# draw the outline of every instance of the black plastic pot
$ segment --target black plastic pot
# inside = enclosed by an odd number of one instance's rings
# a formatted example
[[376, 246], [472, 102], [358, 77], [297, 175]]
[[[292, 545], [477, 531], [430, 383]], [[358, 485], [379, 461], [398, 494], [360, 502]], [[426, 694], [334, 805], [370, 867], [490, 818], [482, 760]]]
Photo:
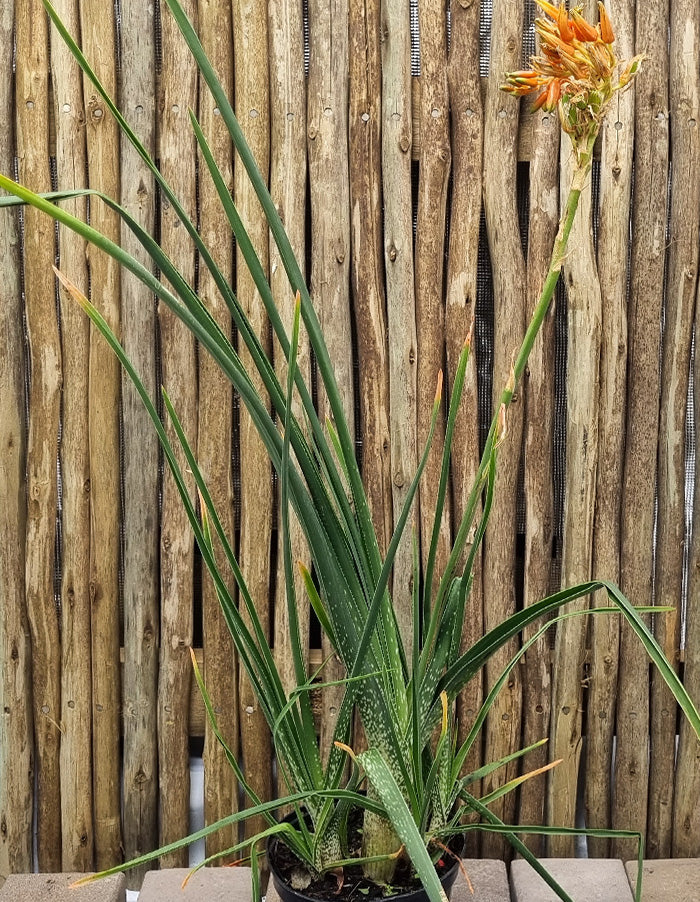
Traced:
[[[277, 845], [284, 842], [277, 836], [270, 836], [267, 841], [266, 849], [271, 878], [275, 888], [282, 902], [319, 902], [319, 897], [307, 895], [303, 892], [292, 888], [285, 880], [278, 870], [277, 861]], [[429, 898], [423, 887], [420, 886], [412, 890], [383, 897], [389, 902], [429, 902]], [[448, 898], [459, 872], [459, 858], [454, 858], [441, 876], [440, 881]], [[456, 838], [450, 843], [456, 855], [460, 856], [464, 845], [464, 840], [461, 836]], [[295, 813], [291, 813], [284, 819], [294, 823], [297, 819]], [[337, 902], [331, 893], [328, 898], [328, 902]], [[364, 897], [358, 894], [358, 902]]]

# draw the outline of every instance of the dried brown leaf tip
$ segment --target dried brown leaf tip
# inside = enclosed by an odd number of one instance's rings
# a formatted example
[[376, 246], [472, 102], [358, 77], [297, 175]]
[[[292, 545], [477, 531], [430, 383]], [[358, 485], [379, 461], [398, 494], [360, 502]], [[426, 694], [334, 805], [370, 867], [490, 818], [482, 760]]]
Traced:
[[570, 135], [580, 163], [587, 162], [604, 113], [615, 93], [630, 84], [642, 60], [641, 55], [623, 64], [618, 61], [613, 48], [615, 36], [611, 21], [603, 2], [598, 2], [599, 20], [595, 26], [584, 18], [578, 6], [567, 11], [564, 2], [557, 6], [545, 0], [536, 0], [544, 15], [535, 19], [535, 28], [539, 38], [539, 54], [530, 58], [531, 69], [509, 73], [501, 89], [516, 96], [536, 94], [532, 109], [558, 110], [563, 129]]

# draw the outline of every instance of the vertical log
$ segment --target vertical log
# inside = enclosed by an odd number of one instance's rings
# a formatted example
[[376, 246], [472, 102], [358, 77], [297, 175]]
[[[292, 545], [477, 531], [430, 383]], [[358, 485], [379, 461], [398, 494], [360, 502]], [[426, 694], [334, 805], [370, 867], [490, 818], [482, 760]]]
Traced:
[[[448, 384], [452, 386], [458, 360], [475, 315], [477, 284], [477, 270], [482, 184], [483, 119], [479, 70], [479, 33], [480, 3], [465, 5], [455, 0], [451, 3], [451, 41], [447, 71], [451, 118], [452, 170], [453, 176], [447, 269], [445, 327], [448, 376]], [[479, 423], [476, 362], [473, 343], [460, 413], [455, 424], [451, 469], [453, 521], [456, 529], [461, 520], [479, 461]], [[463, 647], [468, 648], [483, 634], [483, 600], [481, 558], [480, 552], [474, 563], [473, 582], [462, 634]], [[458, 717], [461, 737], [465, 738], [477, 715], [483, 700], [482, 678], [480, 674], [473, 678], [458, 698]], [[481, 763], [479, 743], [475, 743], [465, 765], [466, 773], [475, 770]], [[477, 833], [468, 834], [472, 843], [470, 854], [478, 854]]]
[[[668, 101], [668, 2], [640, 10], [636, 20], [636, 47], [648, 53], [654, 64], [643, 67], [635, 82], [635, 165], [628, 333], [627, 421], [622, 507], [620, 585], [634, 604], [652, 604], [654, 563], [655, 480], [649, 476], [656, 471], [658, 440], [660, 376], [659, 361], [667, 220], [669, 141]], [[647, 835], [647, 854], [653, 858], [670, 856], [671, 831], [670, 824], [673, 780], [663, 786], [654, 779], [651, 784], [649, 829]], [[632, 686], [636, 672], [640, 693], [648, 694], [648, 664], [637, 648], [635, 656], [620, 654], [620, 685], [624, 679]], [[599, 822], [591, 805], [591, 823]], [[613, 729], [612, 710], [607, 715]], [[638, 670], [629, 671], [639, 659]], [[646, 722], [639, 729], [646, 731]]]
[[[270, 192], [282, 219], [296, 257], [302, 267], [305, 259], [306, 175], [306, 91], [303, 49], [303, 8], [300, 0], [270, 1], [269, 6], [270, 102]], [[275, 602], [274, 645], [275, 659], [286, 691], [290, 692], [296, 684], [292, 657], [284, 573], [284, 564], [280, 531], [279, 536]], [[291, 332], [294, 299], [277, 247], [271, 238], [269, 247], [270, 263], [270, 285], [287, 329]], [[302, 647], [308, 653], [309, 633], [309, 608], [300, 574], [297, 568], [294, 574]], [[309, 554], [298, 518], [290, 511], [290, 535], [293, 561], [301, 560], [309, 563]], [[305, 381], [310, 385], [310, 359], [308, 339], [305, 330], [300, 330], [297, 365]], [[273, 354], [277, 374], [281, 384], [286, 385], [286, 362], [276, 342]], [[294, 403], [294, 413], [300, 415], [300, 404]], [[278, 518], [278, 530], [281, 522], [281, 514]]]
[[[159, 628], [158, 538], [159, 530], [158, 491], [158, 441], [142, 402], [126, 374], [122, 374], [123, 448], [123, 522], [124, 662], [123, 697], [124, 737], [123, 757], [125, 858], [129, 859], [158, 846], [158, 825], [157, 703]], [[121, 66], [120, 95], [122, 110], [149, 154], [155, 156], [155, 27], [153, 6], [136, 0], [121, 0]], [[122, 271], [122, 341], [150, 396], [157, 397], [155, 349], [156, 327], [156, 308], [152, 293], [128, 273]], [[151, 235], [155, 227], [155, 193], [152, 175], [129, 142], [121, 138], [121, 203]], [[146, 266], [151, 265], [135, 237], [126, 226], [121, 226], [121, 245]], [[131, 888], [138, 888], [144, 875], [144, 868], [126, 873]]]
[[[118, 568], [119, 564], [119, 411], [121, 374], [116, 356], [106, 352], [104, 341], [93, 326], [90, 334], [89, 421], [90, 457], [91, 551], [90, 585], [92, 624], [93, 731], [95, 853], [97, 869], [109, 867], [120, 861], [122, 857], [119, 742], [121, 709], [119, 653], [120, 644]], [[85, 88], [89, 184], [112, 197], [119, 196], [119, 129], [86, 79]], [[116, 94], [115, 20], [113, 7], [83, 1], [80, 10], [83, 49], [97, 76], [112, 97]], [[88, 258], [93, 298], [113, 331], [120, 335], [120, 271], [114, 260], [89, 247]], [[101, 204], [91, 206], [91, 224], [99, 231], [118, 242], [120, 232], [119, 216]]]
[[[449, 105], [447, 83], [446, 5], [435, 0], [419, 4], [420, 59], [421, 63], [419, 115], [420, 127], [420, 148], [415, 247], [416, 325], [418, 345], [417, 380], [417, 426], [418, 448], [421, 453], [427, 441], [438, 373], [443, 369], [445, 352], [445, 315], [443, 291], [447, 191], [451, 160], [449, 133]], [[419, 491], [421, 557], [425, 567], [431, 543], [444, 442], [444, 421], [441, 416]], [[435, 573], [440, 574], [444, 569], [450, 550], [450, 504], [447, 496], [440, 524]], [[433, 582], [433, 588], [437, 586], [437, 577]]]
[[[484, 133], [484, 203], [488, 238], [494, 278], [494, 352], [493, 389], [496, 402], [509, 376], [513, 354], [519, 346], [524, 332], [526, 273], [519, 232], [516, 193], [516, 157], [519, 102], [499, 89], [504, 73], [520, 68], [522, 20], [522, 5], [512, 0], [497, 0], [493, 9], [490, 74], [486, 95]], [[517, 474], [521, 448], [523, 408], [517, 395], [508, 412], [508, 438], [500, 450], [494, 502], [484, 549], [484, 597], [485, 629], [491, 629], [515, 611], [515, 546]], [[485, 760], [495, 760], [513, 751], [520, 745], [521, 715], [521, 679], [516, 667], [492, 708], [487, 725]], [[486, 678], [490, 688], [516, 650], [512, 641], [486, 667]], [[511, 767], [498, 770], [484, 782], [488, 792], [515, 775], [515, 770]], [[484, 854], [500, 857], [505, 847], [501, 838], [486, 836], [484, 842]], [[514, 799], [512, 794], [492, 810], [509, 823], [514, 813]]]
[[[670, 6], [670, 89], [671, 157], [673, 164], [665, 328], [663, 346], [658, 488], [658, 533], [656, 583], [656, 604], [673, 604], [675, 613], [655, 617], [656, 637], [669, 659], [674, 659], [679, 648], [683, 551], [685, 537], [685, 418], [694, 312], [698, 283], [700, 212], [700, 9], [696, 3], [675, 0]], [[698, 749], [684, 729], [683, 755], [679, 756], [673, 810], [672, 856], [697, 855], [700, 850], [700, 824], [693, 807], [698, 801]], [[652, 720], [663, 724], [668, 729], [653, 732], [652, 772], [661, 756], [674, 756], [676, 705], [657, 674], [652, 679]], [[690, 633], [685, 641], [690, 653], [690, 684], [697, 682], [695, 651], [689, 648]], [[698, 602], [696, 593], [689, 601], [689, 624], [695, 629]]]
[[[54, 594], [54, 559], [57, 493], [56, 467], [62, 369], [53, 277], [50, 267], [54, 256], [54, 230], [51, 220], [29, 207], [25, 212], [25, 264], [24, 279], [27, 329], [29, 334], [31, 378], [29, 402], [30, 411], [27, 464], [26, 594], [32, 642], [33, 707], [37, 772], [37, 841], [39, 869], [43, 871], [59, 871], [61, 866], [61, 837], [59, 748], [60, 744], [60, 670], [61, 660], [58, 615]], [[50, 190], [49, 158], [48, 27], [45, 10], [38, 0], [30, 0], [16, 9], [16, 93], [17, 151], [20, 181], [37, 192]]]
[[[198, 460], [226, 534], [234, 542], [233, 492], [231, 460], [233, 395], [231, 384], [207, 351], [199, 354]], [[204, 676], [221, 732], [233, 753], [237, 754], [238, 734], [237, 675], [233, 642], [221, 611], [214, 583], [204, 567], [202, 588]], [[207, 718], [205, 726], [204, 766], [204, 815], [207, 825], [238, 809], [237, 781]], [[231, 230], [204, 161], [200, 157], [200, 230], [203, 239], [230, 285], [232, 279], [233, 245]], [[231, 13], [229, 5], [222, 6], [199, 0], [200, 36], [205, 50], [223, 83], [231, 93], [233, 72]], [[233, 180], [231, 143], [228, 132], [203, 79], [200, 83], [199, 119], [224, 178], [231, 187]], [[226, 305], [209, 272], [202, 267], [199, 282], [200, 297], [225, 334], [231, 335], [231, 319]], [[238, 830], [232, 827], [207, 837], [206, 852], [210, 855], [234, 846]], [[233, 595], [234, 582], [218, 540], [215, 549], [216, 559]]]
[[[90, 569], [90, 483], [88, 393], [90, 321], [71, 297], [60, 289], [64, 383], [63, 389], [61, 458], [63, 514], [62, 523], [62, 668], [61, 745], [62, 869], [72, 871], [87, 871], [93, 868], [92, 727]], [[56, 137], [57, 186], [59, 190], [84, 186], [87, 178], [84, 108], [81, 71], [61, 38], [54, 32], [51, 43], [51, 57]], [[66, 228], [59, 228], [60, 269], [86, 294], [88, 290], [86, 243]], [[71, 33], [79, 32], [78, 3], [70, 0], [56, 5], [57, 11]], [[86, 212], [85, 201], [67, 201], [65, 207], [84, 220]]]
[[[599, 453], [596, 486], [593, 556], [593, 576], [620, 582], [621, 513], [625, 435], [625, 403], [627, 383], [627, 319], [626, 302], [634, 117], [634, 92], [617, 94], [603, 122], [602, 141], [599, 242], [597, 258], [602, 300], [599, 421]], [[588, 739], [586, 763], [586, 803], [591, 825], [609, 826], [610, 800], [610, 775], [616, 690], [620, 701], [618, 712], [618, 755], [622, 754], [625, 716], [629, 727], [629, 694], [623, 702], [622, 686], [617, 687], [618, 649], [623, 669], [635, 661], [633, 672], [627, 678], [627, 689], [646, 696], [648, 667], [634, 634], [615, 617], [593, 617], [590, 626], [591, 661], [588, 710]], [[634, 55], [634, 8], [630, 1], [612, 3], [609, 10], [615, 24], [616, 52], [620, 58], [629, 59]], [[645, 745], [647, 721], [634, 717], [634, 739], [627, 734], [628, 748], [635, 748], [635, 755]], [[590, 845], [591, 852], [607, 857], [610, 844], [604, 840]], [[646, 770], [643, 765], [638, 772], [638, 781], [646, 783]], [[606, 593], [599, 593], [598, 602], [606, 604]], [[637, 847], [633, 843], [627, 857], [632, 857]]]
[[[191, 663], [188, 649], [192, 643], [193, 534], [171, 474], [166, 470], [163, 478], [160, 545], [161, 585], [161, 636], [158, 693], [158, 738], [160, 805], [160, 841], [163, 845], [187, 833], [189, 815], [188, 701], [191, 678]], [[194, 220], [196, 211], [195, 166], [196, 147], [187, 111], [197, 107], [197, 69], [170, 13], [163, 9], [162, 26], [163, 61], [158, 101], [160, 118], [159, 149], [161, 171], [177, 195], [190, 219]], [[195, 342], [191, 334], [162, 303], [158, 308], [161, 342], [162, 379], [192, 447], [196, 451], [197, 405]], [[171, 207], [165, 203], [161, 209], [161, 246], [177, 264], [183, 277], [193, 284], [195, 255], [190, 241]], [[161, 866], [185, 866], [188, 852], [183, 850], [162, 857]], [[196, 23], [196, 1], [188, 0], [183, 7], [190, 20]], [[177, 438], [171, 428], [169, 437], [177, 446]]]
[[[20, 272], [19, 232], [17, 211], [5, 210], [0, 213], [0, 369], [0, 496], [3, 500], [0, 510], [0, 709], [3, 713], [0, 736], [0, 821], [5, 827], [0, 833], [0, 883], [9, 873], [30, 871], [32, 867], [32, 830], [34, 781], [33, 728], [32, 724], [30, 642], [25, 593], [25, 537], [27, 510], [25, 488], [26, 440], [24, 372], [25, 368]], [[7, 126], [0, 140], [0, 172], [13, 173], [15, 155], [14, 100], [12, 73], [13, 47], [13, 3], [6, 3], [0, 9], [0, 114]]]
[[[411, 167], [412, 117], [410, 61], [410, 27], [408, 6], [402, 0], [384, 0], [382, 7], [382, 180], [384, 207], [384, 255], [387, 307], [389, 384], [391, 428], [390, 433], [393, 513], [395, 520], [401, 511], [411, 479], [417, 467], [416, 406], [416, 337], [414, 287]], [[404, 644], [410, 655], [412, 587], [412, 538], [408, 529], [398, 548], [394, 565], [392, 584], [393, 603]]]
[[[526, 405], [524, 489], [526, 513], [525, 536], [524, 604], [531, 604], [546, 596], [550, 590], [554, 531], [553, 455], [555, 362], [554, 331], [555, 302], [553, 302], [530, 355], [524, 388]], [[559, 219], [558, 190], [560, 127], [557, 115], [544, 112], [534, 117], [534, 137], [530, 168], [530, 197], [527, 266], [528, 320], [540, 295], [549, 265]], [[549, 637], [544, 635], [527, 653], [523, 681], [523, 745], [528, 746], [548, 736], [551, 711], [551, 667]], [[546, 776], [542, 775], [527, 781], [521, 788], [519, 822], [529, 824], [545, 823]], [[523, 773], [546, 765], [548, 754], [547, 747], [541, 747], [524, 758]], [[522, 837], [530, 849], [538, 855], [544, 854], [544, 837]], [[534, 631], [534, 627], [525, 633], [528, 639]]]
[[[351, 430], [354, 419], [352, 358], [352, 338], [349, 289], [350, 261], [350, 227], [348, 159], [348, 0], [313, 0], [309, 4], [310, 40], [310, 57], [307, 99], [307, 124], [311, 217], [311, 291], [333, 364], [346, 418]], [[322, 697], [321, 744], [325, 754], [333, 733], [343, 688], [325, 690]], [[342, 675], [339, 663], [334, 657], [324, 669], [324, 677], [330, 680]], [[330, 413], [324, 393], [319, 391], [319, 406], [322, 423]], [[321, 648], [324, 661], [333, 652], [325, 637]]]
[[[265, 632], [269, 633], [271, 589], [270, 548], [272, 520], [272, 492], [271, 471], [267, 453], [247, 412], [242, 408], [240, 425], [241, 497], [241, 566]], [[233, 10], [235, 109], [260, 171], [267, 177], [269, 170], [269, 99], [267, 25], [267, 5], [265, 0], [234, 1]], [[262, 800], [269, 798], [272, 792], [271, 747], [268, 729], [248, 680], [241, 670], [239, 690], [242, 750], [247, 777]], [[268, 226], [242, 165], [234, 169], [234, 192], [237, 205], [264, 270], [268, 270]], [[269, 352], [269, 326], [259, 294], [239, 252], [237, 256], [237, 296], [264, 348]], [[246, 823], [249, 834], [262, 827], [262, 819]], [[263, 393], [261, 381], [253, 377], [258, 390]], [[242, 349], [241, 354], [244, 363], [250, 359]]]
[[392, 530], [388, 352], [382, 247], [381, 115], [380, 0], [352, 0], [349, 4], [349, 151], [352, 255], [352, 293], [359, 362], [359, 405], [362, 447], [362, 474], [380, 550], [384, 553], [390, 541]]
[[[601, 289], [598, 281], [591, 223], [592, 200], [590, 185], [581, 192], [578, 214], [570, 235], [569, 246], [577, 250], [567, 257], [563, 271], [568, 300], [567, 400], [566, 467], [562, 586], [568, 586], [589, 579], [591, 572], [596, 469], [598, 452], [598, 383], [601, 331]], [[586, 625], [585, 618], [575, 618], [558, 625], [553, 668], [552, 713], [550, 758], [563, 760], [552, 773], [549, 785], [548, 812], [550, 823], [567, 826], [574, 824], [582, 729], [581, 701]], [[574, 162], [568, 139], [562, 145], [561, 188], [563, 198], [568, 194]], [[566, 837], [550, 837], [549, 854], [563, 856], [573, 854], [573, 841]], [[576, 604], [583, 609], [589, 602], [585, 598]]]

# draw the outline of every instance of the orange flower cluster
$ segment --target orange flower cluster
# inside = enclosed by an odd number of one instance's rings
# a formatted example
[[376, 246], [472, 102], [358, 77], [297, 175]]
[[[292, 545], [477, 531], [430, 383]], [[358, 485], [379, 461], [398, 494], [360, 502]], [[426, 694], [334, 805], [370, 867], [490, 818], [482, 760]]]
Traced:
[[628, 86], [638, 69], [642, 58], [636, 57], [623, 66], [618, 75], [619, 64], [613, 49], [615, 37], [610, 19], [603, 3], [598, 1], [599, 21], [595, 26], [584, 18], [579, 7], [568, 10], [563, 2], [557, 7], [546, 0], [535, 0], [546, 15], [536, 18], [535, 27], [540, 43], [540, 55], [531, 57], [531, 69], [509, 73], [502, 88], [505, 92], [518, 96], [537, 93], [532, 110], [542, 109], [552, 111], [558, 107], [563, 129], [572, 136], [575, 147], [587, 146], [593, 133], [597, 134], [603, 114], [615, 92]]

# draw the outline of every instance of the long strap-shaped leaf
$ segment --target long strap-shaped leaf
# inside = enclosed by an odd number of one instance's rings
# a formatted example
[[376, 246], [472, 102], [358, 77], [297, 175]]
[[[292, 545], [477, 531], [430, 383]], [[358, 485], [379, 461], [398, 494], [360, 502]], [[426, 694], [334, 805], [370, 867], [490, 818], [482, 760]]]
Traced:
[[366, 772], [369, 780], [383, 803], [394, 830], [404, 845], [419, 878], [432, 902], [447, 902], [447, 898], [427, 849], [425, 841], [418, 828], [413, 816], [393, 775], [392, 769], [377, 748], [371, 748], [357, 756], [357, 760]]
[[696, 734], [700, 739], [700, 715], [695, 705], [653, 636], [636, 609], [614, 583], [603, 580], [594, 580], [556, 593], [516, 613], [475, 643], [445, 674], [438, 686], [438, 691], [446, 690], [450, 698], [454, 697], [490, 657], [511, 638], [521, 633], [524, 628], [539, 618], [569, 602], [603, 588], [613, 603], [618, 607], [640, 640], [642, 645], [668, 685]]
[[193, 27], [178, 0], [165, 0], [181, 32], [215, 101], [261, 205], [292, 287], [294, 291], [299, 291], [302, 301], [302, 315], [317, 362], [318, 367], [334, 418], [344, 457], [347, 463], [351, 490], [363, 542], [375, 579], [379, 574], [381, 563], [379, 550], [360, 473], [354, 455], [354, 443], [347, 424], [331, 361], [318, 319], [310, 299], [306, 285], [280, 217], [229, 101]]

